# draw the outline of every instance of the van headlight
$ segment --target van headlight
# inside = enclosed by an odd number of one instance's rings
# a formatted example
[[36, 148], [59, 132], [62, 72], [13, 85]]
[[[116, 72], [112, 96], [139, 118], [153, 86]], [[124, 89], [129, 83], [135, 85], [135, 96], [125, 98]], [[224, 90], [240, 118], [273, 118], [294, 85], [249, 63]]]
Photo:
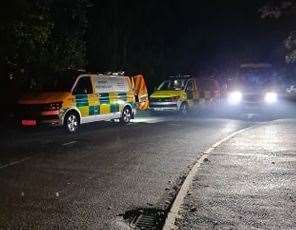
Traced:
[[55, 103], [46, 104], [43, 106], [43, 110], [46, 111], [53, 111], [60, 110], [62, 107], [62, 102], [57, 102]]
[[239, 104], [242, 100], [242, 93], [239, 91], [234, 91], [230, 93], [229, 92], [228, 99], [228, 103], [234, 105], [235, 105]]
[[277, 93], [273, 92], [267, 92], [265, 95], [264, 99], [266, 103], [271, 104], [276, 103], [278, 99], [278, 97]]

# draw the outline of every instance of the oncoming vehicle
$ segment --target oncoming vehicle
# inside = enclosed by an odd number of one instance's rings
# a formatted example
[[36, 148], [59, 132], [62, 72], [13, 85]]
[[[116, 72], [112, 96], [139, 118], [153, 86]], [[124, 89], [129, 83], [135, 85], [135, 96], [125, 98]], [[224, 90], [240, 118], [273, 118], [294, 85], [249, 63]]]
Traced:
[[173, 76], [161, 83], [159, 87], [154, 91], [150, 97], [150, 111], [175, 111], [179, 112], [184, 115], [188, 113], [189, 110], [193, 109], [194, 106], [198, 104], [199, 100], [199, 95], [198, 86], [196, 80], [188, 75], [183, 76]]
[[235, 107], [243, 106], [245, 108], [269, 108], [273, 107], [277, 104], [278, 100], [277, 78], [270, 64], [260, 63], [256, 64], [242, 64], [239, 72], [238, 76], [228, 81], [228, 87], [227, 102], [230, 106]]
[[119, 119], [122, 124], [128, 124], [134, 116], [136, 112], [136, 107], [134, 94], [131, 81], [129, 77], [116, 75], [91, 74], [69, 75], [65, 75], [59, 76], [55, 76], [45, 85], [41, 91], [29, 94], [24, 96], [19, 100], [20, 112], [20, 121], [23, 126], [35, 126], [39, 124], [63, 125], [68, 132], [75, 133], [79, 128], [80, 124], [105, 120]]

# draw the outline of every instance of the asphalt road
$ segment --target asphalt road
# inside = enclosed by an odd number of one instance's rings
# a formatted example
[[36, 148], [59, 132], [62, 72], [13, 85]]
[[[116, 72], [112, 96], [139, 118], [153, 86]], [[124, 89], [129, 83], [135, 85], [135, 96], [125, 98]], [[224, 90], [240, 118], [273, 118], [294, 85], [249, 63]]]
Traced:
[[285, 119], [261, 124], [241, 133], [230, 140], [224, 143], [216, 149], [208, 156], [207, 161], [203, 163], [194, 179], [191, 187], [185, 199], [184, 205], [179, 212], [184, 214], [178, 224], [180, 229], [296, 229], [296, 176], [296, 144], [295, 140], [296, 134], [296, 119]]
[[124, 221], [122, 215], [131, 210], [150, 207], [166, 210], [171, 203], [177, 187], [194, 163], [208, 147], [222, 138], [235, 131], [259, 123], [248, 116], [229, 117], [225, 116], [209, 116], [209, 112], [184, 118], [173, 116], [156, 116], [152, 117], [148, 114], [140, 115], [131, 125], [124, 127], [111, 123], [100, 123], [83, 126], [79, 134], [74, 136], [68, 135], [58, 128], [24, 129], [6, 129], [1, 132], [0, 151], [0, 229], [14, 229], [19, 228], [34, 229], [122, 229], [127, 226]]

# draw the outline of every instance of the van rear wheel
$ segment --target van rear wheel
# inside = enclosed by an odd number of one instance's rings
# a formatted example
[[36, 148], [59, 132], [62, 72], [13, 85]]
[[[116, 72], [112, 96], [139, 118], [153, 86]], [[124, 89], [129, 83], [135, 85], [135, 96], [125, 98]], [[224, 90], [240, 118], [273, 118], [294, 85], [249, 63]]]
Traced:
[[79, 116], [77, 113], [73, 112], [68, 112], [70, 113], [66, 114], [64, 121], [64, 126], [65, 130], [69, 133], [76, 133], [78, 130], [80, 125], [80, 121]]
[[129, 124], [131, 120], [132, 116], [132, 113], [130, 108], [129, 107], [125, 107], [123, 110], [120, 120], [120, 123], [126, 125], [124, 124]]

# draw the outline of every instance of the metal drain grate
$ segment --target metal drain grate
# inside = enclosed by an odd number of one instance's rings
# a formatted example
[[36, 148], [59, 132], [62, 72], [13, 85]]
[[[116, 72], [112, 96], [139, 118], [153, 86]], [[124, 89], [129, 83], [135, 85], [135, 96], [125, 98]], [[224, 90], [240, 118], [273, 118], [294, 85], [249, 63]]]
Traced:
[[159, 209], [148, 208], [146, 209], [141, 209], [133, 210], [126, 212], [123, 216], [124, 219], [128, 221], [131, 227], [135, 229], [148, 230], [157, 230], [161, 229], [164, 223], [165, 215], [164, 211]]

